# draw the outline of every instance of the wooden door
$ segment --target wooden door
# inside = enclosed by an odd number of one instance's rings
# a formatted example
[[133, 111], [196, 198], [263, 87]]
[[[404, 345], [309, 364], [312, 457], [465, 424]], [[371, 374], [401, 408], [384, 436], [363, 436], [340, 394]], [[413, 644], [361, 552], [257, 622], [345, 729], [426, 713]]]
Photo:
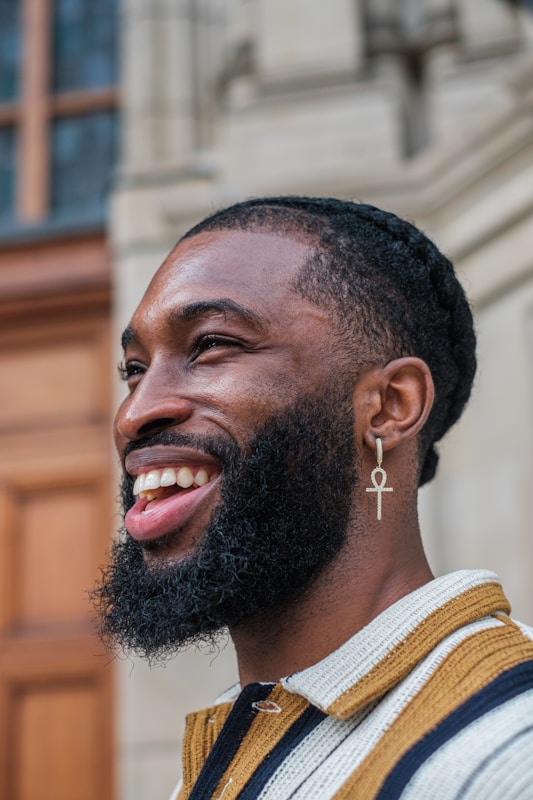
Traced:
[[[112, 661], [92, 632], [92, 618], [87, 593], [94, 581], [108, 545], [112, 526], [110, 448], [109, 290], [104, 281], [83, 293], [76, 290], [76, 270], [56, 271], [56, 283], [44, 291], [34, 273], [18, 270], [18, 291], [13, 293], [13, 271], [6, 269], [2, 291], [2, 266], [0, 262], [0, 797], [5, 800], [104, 800], [112, 798]], [[70, 248], [70, 257], [84, 263], [78, 247]], [[97, 270], [87, 271], [93, 277], [101, 278]]]

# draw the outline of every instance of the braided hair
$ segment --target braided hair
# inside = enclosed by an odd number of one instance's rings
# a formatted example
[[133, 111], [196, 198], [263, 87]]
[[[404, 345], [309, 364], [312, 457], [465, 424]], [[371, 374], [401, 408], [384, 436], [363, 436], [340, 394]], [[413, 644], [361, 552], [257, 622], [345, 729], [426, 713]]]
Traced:
[[471, 309], [451, 263], [419, 229], [393, 214], [369, 205], [330, 198], [284, 196], [252, 199], [218, 211], [191, 229], [183, 238], [188, 238], [204, 231], [227, 229], [262, 230], [296, 237], [314, 245], [313, 254], [299, 272], [293, 287], [302, 295], [330, 309], [339, 328], [360, 363], [384, 363], [403, 356], [418, 356], [428, 364], [435, 386], [435, 403], [420, 438], [420, 462], [419, 485], [429, 482], [435, 474], [438, 458], [435, 445], [459, 418], [469, 397], [476, 369], [475, 338]]

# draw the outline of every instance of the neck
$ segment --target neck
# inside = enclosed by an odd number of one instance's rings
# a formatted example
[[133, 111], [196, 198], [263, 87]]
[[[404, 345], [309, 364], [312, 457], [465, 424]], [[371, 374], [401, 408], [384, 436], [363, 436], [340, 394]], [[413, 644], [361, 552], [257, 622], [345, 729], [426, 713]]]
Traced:
[[[350, 544], [361, 539], [357, 535], [348, 537], [346, 545], [335, 560], [300, 598], [284, 610], [253, 619], [232, 630], [231, 635], [236, 646], [241, 686], [254, 682], [277, 682], [281, 678], [315, 664], [335, 650], [385, 609], [404, 596], [433, 578], [423, 550], [417, 528], [409, 535], [402, 536], [402, 545], [384, 553], [385, 536], [370, 539], [367, 553], [359, 546], [357, 558], [352, 554]], [[372, 550], [371, 541], [380, 541], [379, 554]]]

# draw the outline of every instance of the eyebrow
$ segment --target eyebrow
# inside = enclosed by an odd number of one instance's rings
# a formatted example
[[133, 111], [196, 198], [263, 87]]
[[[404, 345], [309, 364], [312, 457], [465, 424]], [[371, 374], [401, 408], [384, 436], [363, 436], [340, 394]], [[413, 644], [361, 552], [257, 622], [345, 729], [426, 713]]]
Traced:
[[121, 341], [122, 349], [125, 350], [130, 345], [138, 343], [139, 338], [134, 330], [131, 325], [128, 325], [123, 332], [121, 337]]
[[[202, 318], [216, 315], [229, 316], [241, 320], [250, 326], [255, 328], [259, 331], [265, 330], [268, 321], [261, 314], [247, 306], [238, 303], [228, 298], [217, 299], [193, 302], [170, 312], [169, 317], [169, 325], [176, 329], [185, 323], [194, 322]], [[132, 326], [128, 324], [121, 337], [122, 348], [125, 350], [129, 345], [140, 343], [140, 338]]]

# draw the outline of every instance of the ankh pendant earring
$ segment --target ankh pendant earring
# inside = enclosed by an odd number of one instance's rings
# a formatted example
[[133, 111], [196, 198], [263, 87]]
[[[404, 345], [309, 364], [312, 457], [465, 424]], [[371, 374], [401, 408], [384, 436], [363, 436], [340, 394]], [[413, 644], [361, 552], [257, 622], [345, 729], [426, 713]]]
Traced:
[[[371, 474], [371, 480], [374, 488], [366, 488], [366, 492], [377, 492], [377, 520], [382, 520], [382, 492], [392, 492], [394, 488], [386, 487], [387, 476], [386, 472], [382, 467], [383, 453], [382, 442], [380, 438], [376, 438], [376, 451], [377, 465], [373, 470]], [[379, 475], [379, 483], [377, 478]]]

